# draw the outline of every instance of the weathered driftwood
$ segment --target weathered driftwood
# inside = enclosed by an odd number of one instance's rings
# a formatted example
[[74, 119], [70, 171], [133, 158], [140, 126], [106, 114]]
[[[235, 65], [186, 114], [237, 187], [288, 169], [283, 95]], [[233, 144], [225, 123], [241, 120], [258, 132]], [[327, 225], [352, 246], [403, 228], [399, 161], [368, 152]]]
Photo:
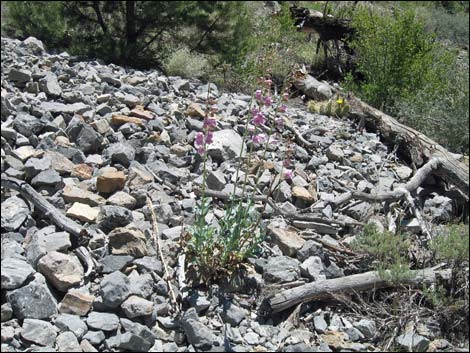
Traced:
[[[369, 130], [379, 132], [384, 143], [389, 144], [398, 145], [398, 152], [411, 164], [417, 169], [423, 167], [415, 174], [420, 177], [418, 180], [421, 184], [423, 175], [427, 176], [431, 174], [440, 177], [457, 188], [468, 203], [469, 195], [469, 174], [468, 167], [463, 163], [456, 159], [455, 155], [446, 150], [445, 148], [425, 135], [399, 122], [395, 119], [388, 115], [354, 97], [349, 97], [348, 101], [351, 107], [350, 117], [356, 119]], [[389, 200], [395, 196], [389, 194], [377, 195], [371, 195], [355, 193], [354, 198], [362, 198], [366, 200], [375, 199]], [[311, 76], [307, 74], [296, 76], [297, 87], [302, 87], [302, 82], [310, 80]], [[294, 132], [296, 139], [309, 148], [309, 142], [305, 143], [299, 138], [299, 134]], [[303, 93], [308, 95], [308, 91]], [[330, 88], [335, 91], [333, 87]]]
[[314, 282], [297, 287], [285, 290], [267, 299], [267, 303], [272, 313], [280, 312], [300, 303], [328, 298], [332, 293], [336, 293], [352, 291], [359, 291], [391, 287], [398, 285], [404, 285], [417, 286], [425, 284], [428, 285], [435, 282], [439, 278], [446, 280], [451, 279], [451, 270], [441, 270], [437, 271], [429, 267], [428, 269], [411, 271], [411, 276], [397, 283], [384, 280], [379, 276], [378, 272], [374, 271], [338, 278]]
[[86, 243], [90, 235], [88, 231], [79, 224], [68, 218], [53, 205], [37, 192], [27, 183], [21, 180], [2, 175], [1, 180], [1, 186], [4, 188], [11, 189], [19, 192], [23, 197], [29, 201], [58, 227], [63, 230], [70, 233], [77, 240], [78, 244], [82, 244]]

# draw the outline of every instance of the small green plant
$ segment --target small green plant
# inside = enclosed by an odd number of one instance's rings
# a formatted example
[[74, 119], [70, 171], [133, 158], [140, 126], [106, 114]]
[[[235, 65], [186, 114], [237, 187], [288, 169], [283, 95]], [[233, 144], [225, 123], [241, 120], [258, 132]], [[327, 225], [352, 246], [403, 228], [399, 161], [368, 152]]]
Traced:
[[[209, 281], [231, 273], [239, 264], [260, 251], [260, 245], [264, 238], [264, 230], [261, 221], [261, 216], [266, 207], [266, 202], [259, 213], [256, 209], [254, 201], [258, 182], [264, 170], [260, 168], [253, 173], [249, 172], [249, 163], [255, 160], [254, 147], [264, 149], [262, 161], [265, 159], [268, 147], [272, 143], [276, 135], [280, 136], [283, 126], [283, 118], [277, 115], [286, 111], [286, 106], [281, 103], [280, 97], [274, 97], [271, 91], [272, 79], [260, 78], [265, 88], [256, 90], [250, 104], [250, 112], [252, 118], [247, 117], [244, 129], [243, 143], [238, 160], [247, 162], [243, 181], [239, 186], [239, 179], [242, 163], [238, 162], [235, 178], [235, 183], [233, 191], [225, 205], [225, 212], [217, 227], [207, 223], [206, 219], [210, 211], [210, 203], [206, 195], [207, 157], [207, 150], [213, 139], [213, 130], [217, 124], [210, 108], [205, 116], [204, 131], [197, 134], [195, 140], [195, 146], [203, 161], [202, 200], [195, 217], [195, 223], [188, 231], [190, 236], [187, 245], [187, 253], [192, 264], [196, 268], [202, 278]], [[288, 169], [289, 161], [285, 159], [278, 177], [273, 178], [268, 188], [268, 196], [275, 192], [283, 180], [287, 178], [292, 178], [292, 171]], [[237, 194], [237, 188], [242, 194]], [[248, 148], [247, 155], [243, 157]], [[253, 190], [248, 190], [249, 185]]]
[[388, 231], [380, 232], [374, 224], [368, 224], [364, 227], [363, 231], [352, 244], [353, 249], [369, 255], [369, 260], [374, 268], [384, 280], [396, 282], [410, 277], [411, 273], [409, 268], [410, 266], [407, 256], [408, 244], [404, 236], [400, 234], [394, 234]]
[[179, 76], [187, 78], [195, 77], [199, 78], [203, 76], [207, 73], [209, 66], [208, 62], [205, 56], [197, 53], [193, 53], [187, 48], [179, 48], [169, 55], [164, 64], [164, 68], [168, 75], [175, 76]]
[[435, 253], [438, 260], [450, 261], [452, 263], [453, 267], [458, 266], [465, 261], [469, 262], [469, 226], [464, 224], [455, 224], [447, 227], [443, 234], [437, 236], [430, 242], [430, 247]]

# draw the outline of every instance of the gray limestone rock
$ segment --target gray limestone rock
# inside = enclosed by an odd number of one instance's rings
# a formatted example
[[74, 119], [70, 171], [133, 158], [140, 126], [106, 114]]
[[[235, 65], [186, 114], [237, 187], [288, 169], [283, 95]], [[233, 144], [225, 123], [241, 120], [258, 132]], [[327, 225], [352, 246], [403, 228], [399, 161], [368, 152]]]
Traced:
[[28, 341], [38, 344], [38, 345], [51, 347], [54, 343], [56, 338], [57, 332], [56, 328], [51, 324], [45, 321], [34, 319], [25, 319], [23, 323], [21, 334], [22, 338]]
[[23, 112], [18, 114], [15, 118], [13, 122], [13, 127], [15, 128], [16, 132], [26, 137], [29, 137], [40, 133], [46, 125], [45, 122], [29, 114]]
[[306, 277], [313, 281], [317, 281], [326, 279], [324, 272], [324, 267], [321, 258], [317, 256], [311, 256], [303, 262], [300, 266], [302, 276]]
[[58, 315], [54, 322], [55, 326], [56, 326], [63, 332], [67, 331], [71, 331], [79, 340], [88, 332], [88, 328], [86, 324], [79, 316], [75, 315], [66, 314]]
[[214, 347], [220, 345], [220, 341], [218, 337], [207, 326], [200, 322], [197, 316], [195, 309], [191, 307], [184, 315], [181, 321], [182, 327], [185, 334], [189, 343], [198, 349], [204, 350], [208, 350]]
[[123, 227], [129, 224], [133, 220], [133, 216], [131, 211], [123, 207], [110, 205], [104, 205], [100, 207], [100, 212], [98, 216], [97, 222], [100, 228], [105, 232], [109, 232], [116, 228]]
[[81, 352], [82, 350], [77, 338], [72, 332], [63, 332], [58, 335], [56, 341], [57, 346], [57, 350], [60, 352]]
[[9, 290], [19, 288], [24, 284], [26, 280], [32, 277], [35, 272], [31, 265], [25, 261], [20, 259], [14, 258], [7, 258], [1, 262], [1, 288]]
[[[243, 147], [243, 141], [240, 135], [235, 131], [231, 129], [225, 129], [227, 130], [215, 131], [213, 137], [213, 142], [208, 146], [207, 153], [214, 159], [220, 162], [227, 160], [235, 159], [239, 156], [241, 151]], [[244, 149], [242, 156], [247, 152]]]
[[102, 280], [100, 284], [100, 292], [103, 299], [103, 304], [110, 308], [115, 308], [119, 307], [124, 300], [130, 295], [130, 283], [129, 278], [119, 271], [117, 271], [105, 276]]
[[92, 312], [87, 316], [86, 322], [89, 328], [96, 330], [109, 331], [113, 331], [117, 329], [119, 324], [119, 319], [117, 315], [110, 313], [96, 312]]
[[19, 198], [15, 196], [13, 196], [1, 202], [1, 228], [7, 231], [16, 231], [23, 224], [30, 213], [29, 207], [24, 200]]
[[19, 319], [24, 319], [28, 318], [35, 319], [45, 319], [49, 318], [57, 313], [57, 302], [47, 286], [45, 278], [41, 274], [36, 273], [33, 281], [20, 288], [7, 293], [7, 300], [11, 305], [15, 316]]
[[300, 264], [298, 260], [289, 257], [283, 256], [278, 256], [276, 257], [270, 257], [267, 262], [263, 269], [263, 278], [270, 282], [290, 282], [298, 279], [300, 275], [300, 271], [299, 266]]
[[109, 146], [106, 151], [105, 154], [110, 158], [113, 163], [117, 163], [121, 164], [127, 168], [135, 158], [136, 153], [135, 149], [131, 144], [127, 143], [116, 143]]

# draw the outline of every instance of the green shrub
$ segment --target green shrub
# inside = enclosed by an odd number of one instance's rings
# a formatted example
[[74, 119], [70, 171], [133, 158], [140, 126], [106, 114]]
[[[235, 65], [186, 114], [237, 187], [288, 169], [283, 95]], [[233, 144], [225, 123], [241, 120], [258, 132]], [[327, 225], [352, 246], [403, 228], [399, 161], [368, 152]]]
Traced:
[[468, 53], [461, 63], [448, 68], [448, 81], [441, 86], [439, 90], [433, 92], [425, 86], [416, 91], [415, 95], [404, 98], [396, 103], [396, 111], [400, 121], [424, 133], [455, 153], [469, 153], [469, 84], [468, 61]]
[[64, 48], [67, 44], [68, 36], [66, 20], [63, 15], [63, 3], [54, 1], [37, 1], [33, 2], [27, 1], [11, 1], [2, 3], [2, 12], [6, 11], [5, 20], [2, 24], [2, 31], [4, 30], [6, 35], [24, 39], [29, 36], [33, 36], [44, 41], [49, 47], [59, 47]]
[[469, 226], [464, 224], [456, 224], [448, 226], [444, 233], [437, 236], [431, 241], [430, 248], [435, 252], [437, 260], [443, 260], [452, 262], [456, 267], [465, 261], [469, 262]]
[[367, 224], [364, 228], [362, 233], [358, 236], [352, 244], [352, 248], [358, 251], [369, 255], [369, 260], [372, 266], [379, 274], [383, 279], [394, 282], [410, 277], [411, 273], [409, 270], [410, 266], [407, 255], [408, 247], [406, 238], [400, 234], [396, 234], [386, 231], [382, 233], [378, 231], [377, 227], [373, 224]]
[[164, 63], [164, 69], [168, 75], [177, 76], [188, 78], [194, 77], [199, 78], [203, 76], [208, 72], [209, 65], [208, 61], [204, 55], [196, 53], [192, 53], [188, 48], [180, 48], [171, 53]]
[[427, 87], [428, 93], [433, 93], [446, 81], [445, 70], [452, 62], [450, 56], [440, 50], [432, 35], [426, 31], [425, 24], [419, 20], [413, 11], [401, 11], [394, 14], [370, 10], [361, 6], [357, 9], [352, 23], [357, 30], [357, 36], [351, 43], [357, 54], [357, 69], [364, 77], [364, 81], [359, 84], [354, 83], [351, 79], [347, 80], [351, 88], [372, 105], [388, 112], [393, 112], [397, 101], [413, 95], [423, 87]]

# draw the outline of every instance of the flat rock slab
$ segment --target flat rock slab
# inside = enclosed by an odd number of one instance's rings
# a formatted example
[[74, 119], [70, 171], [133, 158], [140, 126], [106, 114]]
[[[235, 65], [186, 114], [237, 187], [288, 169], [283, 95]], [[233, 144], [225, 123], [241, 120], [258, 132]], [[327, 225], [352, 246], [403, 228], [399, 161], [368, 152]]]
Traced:
[[12, 291], [7, 294], [7, 299], [11, 306], [16, 317], [21, 320], [26, 318], [39, 319], [47, 319], [56, 314], [57, 314], [57, 302], [47, 286], [44, 276], [38, 273], [35, 274], [35, 279], [27, 285]]
[[143, 124], [143, 120], [139, 118], [122, 115], [113, 115], [111, 119], [111, 124], [117, 126], [123, 125], [123, 124], [127, 123], [131, 123], [139, 125], [141, 125]]
[[147, 240], [145, 236], [141, 231], [137, 229], [121, 228], [115, 228], [109, 235], [109, 245], [112, 254], [117, 255], [130, 255], [134, 257], [142, 257], [147, 255], [148, 251], [146, 243]]
[[19, 198], [15, 196], [13, 196], [1, 202], [1, 227], [7, 231], [17, 231], [24, 222], [30, 213], [29, 207], [24, 200]]
[[122, 171], [107, 171], [102, 174], [98, 176], [96, 186], [98, 191], [104, 193], [109, 193], [123, 189], [127, 178]]
[[75, 255], [64, 254], [59, 252], [50, 252], [41, 258], [38, 263], [38, 269], [51, 283], [57, 290], [64, 292], [68, 289], [80, 283], [84, 275], [83, 267], [78, 259]]
[[57, 333], [57, 329], [53, 325], [48, 322], [40, 320], [32, 319], [24, 319], [21, 335], [25, 340], [35, 343], [41, 346], [45, 346], [52, 347], [55, 341]]
[[88, 326], [92, 329], [106, 331], [112, 331], [117, 329], [119, 324], [119, 318], [116, 314], [97, 312], [91, 312], [86, 320]]
[[273, 243], [279, 246], [284, 255], [292, 257], [295, 257], [297, 251], [301, 249], [305, 244], [305, 240], [301, 237], [295, 232], [274, 227], [270, 226], [268, 229]]
[[77, 219], [86, 222], [95, 222], [99, 214], [99, 209], [90, 207], [89, 205], [78, 202], [75, 202], [69, 210], [67, 210], [66, 215], [69, 217]]
[[106, 201], [102, 196], [98, 195], [86, 190], [70, 185], [64, 187], [62, 196], [65, 202], [69, 203], [73, 203], [77, 202], [83, 204], [91, 206], [96, 206], [107, 203]]
[[61, 313], [65, 313], [72, 314], [80, 316], [84, 316], [91, 310], [95, 297], [89, 294], [83, 293], [77, 290], [71, 289], [65, 295], [61, 303], [60, 302], [59, 310]]
[[14, 258], [7, 258], [1, 262], [1, 288], [9, 290], [19, 288], [28, 279], [35, 273], [35, 271], [30, 264], [23, 260]]

